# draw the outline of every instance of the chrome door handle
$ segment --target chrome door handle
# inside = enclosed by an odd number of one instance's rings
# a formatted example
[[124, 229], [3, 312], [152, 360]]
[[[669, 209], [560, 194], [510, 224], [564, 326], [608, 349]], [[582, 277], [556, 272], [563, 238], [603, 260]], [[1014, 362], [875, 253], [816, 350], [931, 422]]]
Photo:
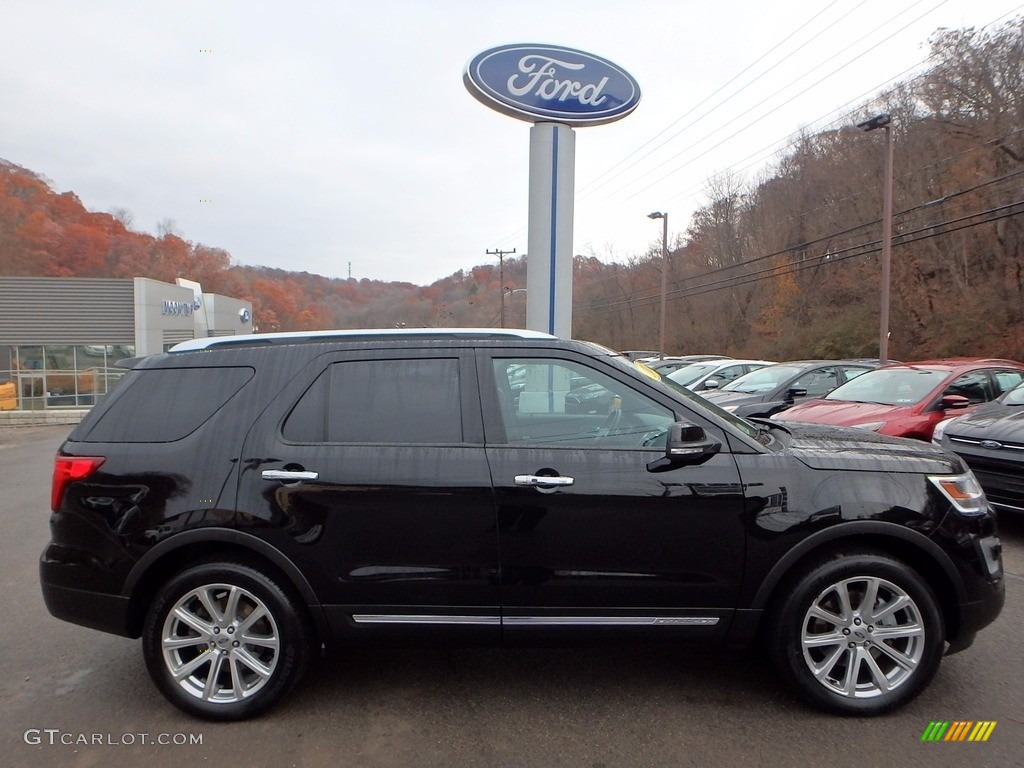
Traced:
[[537, 487], [561, 487], [572, 486], [575, 478], [563, 476], [515, 475], [514, 482], [516, 486]]
[[285, 482], [294, 482], [306, 480], [316, 480], [319, 476], [318, 472], [314, 471], [267, 470], [263, 470], [261, 475], [264, 480], [280, 481]]

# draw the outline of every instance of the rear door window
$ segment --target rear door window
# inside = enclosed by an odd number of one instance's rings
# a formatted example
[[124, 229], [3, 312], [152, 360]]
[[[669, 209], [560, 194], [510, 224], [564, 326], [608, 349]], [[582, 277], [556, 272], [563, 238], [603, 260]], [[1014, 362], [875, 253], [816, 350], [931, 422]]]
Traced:
[[792, 384], [791, 388], [805, 389], [808, 398], [821, 397], [830, 392], [838, 386], [838, 371], [833, 367], [827, 367], [813, 370], [803, 375]]
[[426, 358], [421, 359], [363, 360], [334, 363], [324, 370], [299, 399], [286, 419], [281, 432], [285, 440], [298, 443], [433, 444], [463, 443], [463, 432], [458, 358]]
[[1013, 389], [1024, 380], [1024, 372], [1010, 369], [1011, 370], [995, 370], [993, 374], [996, 384], [996, 396]]
[[978, 370], [961, 375], [952, 382], [942, 394], [947, 395], [958, 395], [967, 397], [972, 404], [984, 403], [994, 399], [987, 370]]

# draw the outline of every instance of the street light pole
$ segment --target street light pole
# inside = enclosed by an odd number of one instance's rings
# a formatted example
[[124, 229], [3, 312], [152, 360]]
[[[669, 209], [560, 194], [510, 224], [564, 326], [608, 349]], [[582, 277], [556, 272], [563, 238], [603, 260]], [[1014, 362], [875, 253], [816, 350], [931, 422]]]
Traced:
[[894, 153], [891, 116], [884, 112], [856, 126], [867, 132], [884, 127], [886, 138], [886, 155], [884, 176], [882, 230], [882, 254], [881, 297], [879, 343], [879, 352], [880, 364], [885, 365], [888, 361], [891, 255], [892, 238], [893, 176], [893, 159]]
[[668, 228], [668, 212], [653, 212], [647, 215], [650, 219], [662, 219], [663, 223], [662, 256], [660, 321], [659, 342], [659, 359], [664, 359], [665, 353], [666, 319], [667, 289], [668, 254], [667, 240]]

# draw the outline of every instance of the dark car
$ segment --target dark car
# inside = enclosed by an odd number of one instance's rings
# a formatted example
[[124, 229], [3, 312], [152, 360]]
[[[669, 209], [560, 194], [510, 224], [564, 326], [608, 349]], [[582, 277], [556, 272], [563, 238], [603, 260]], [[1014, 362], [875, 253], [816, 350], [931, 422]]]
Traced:
[[1024, 515], [1024, 382], [992, 402], [980, 406], [969, 414], [941, 422], [934, 428], [933, 441], [961, 456], [973, 470], [991, 503], [997, 510]]
[[809, 422], [864, 429], [887, 435], [931, 441], [934, 427], [938, 422], [992, 400], [1024, 379], [1024, 364], [1015, 361], [994, 359], [957, 358], [917, 362], [880, 368], [840, 387], [820, 399], [805, 401], [775, 418], [784, 422]]
[[878, 367], [878, 361], [856, 360], [803, 360], [779, 363], [765, 367], [739, 377], [720, 389], [705, 392], [701, 394], [720, 407], [739, 416], [750, 417], [768, 417], [785, 410], [806, 399], [821, 397], [842, 384]]
[[[762, 643], [781, 674], [810, 703], [832, 713], [873, 714], [899, 707], [925, 689], [946, 651], [963, 650], [1001, 611], [1005, 590], [994, 512], [962, 459], [931, 444], [914, 445], [861, 431], [751, 423], [662, 384], [656, 375], [599, 346], [527, 331], [391, 330], [201, 338], [132, 362], [120, 385], [75, 428], [55, 458], [50, 539], [39, 564], [43, 596], [54, 617], [140, 640], [151, 679], [173, 704], [194, 715], [229, 721], [266, 711], [294, 685], [322, 645], [624, 643], [704, 641], [739, 646]], [[584, 379], [613, 395], [603, 412], [569, 412], [567, 397]]]

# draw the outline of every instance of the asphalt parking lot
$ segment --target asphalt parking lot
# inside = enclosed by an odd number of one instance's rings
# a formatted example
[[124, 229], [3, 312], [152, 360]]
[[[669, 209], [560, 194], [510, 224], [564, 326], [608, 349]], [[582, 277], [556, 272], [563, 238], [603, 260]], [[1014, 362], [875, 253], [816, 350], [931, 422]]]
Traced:
[[[332, 653], [319, 660], [296, 691], [279, 707], [258, 721], [217, 725], [190, 718], [171, 707], [149, 682], [138, 643], [61, 622], [48, 615], [38, 590], [37, 559], [48, 538], [47, 518], [52, 457], [69, 427], [0, 429], [0, 602], [7, 620], [0, 627], [2, 766], [216, 765], [221, 766], [569, 766], [587, 768], [630, 766], [963, 766], [1023, 766], [1024, 757], [1024, 519], [1002, 521], [1008, 596], [1005, 610], [968, 651], [945, 659], [936, 680], [922, 696], [895, 714], [873, 719], [836, 718], [811, 711], [794, 698], [756, 654], [692, 648], [566, 649], [370, 649]], [[989, 741], [982, 743], [921, 742], [926, 727], [936, 721], [996, 721]]]

